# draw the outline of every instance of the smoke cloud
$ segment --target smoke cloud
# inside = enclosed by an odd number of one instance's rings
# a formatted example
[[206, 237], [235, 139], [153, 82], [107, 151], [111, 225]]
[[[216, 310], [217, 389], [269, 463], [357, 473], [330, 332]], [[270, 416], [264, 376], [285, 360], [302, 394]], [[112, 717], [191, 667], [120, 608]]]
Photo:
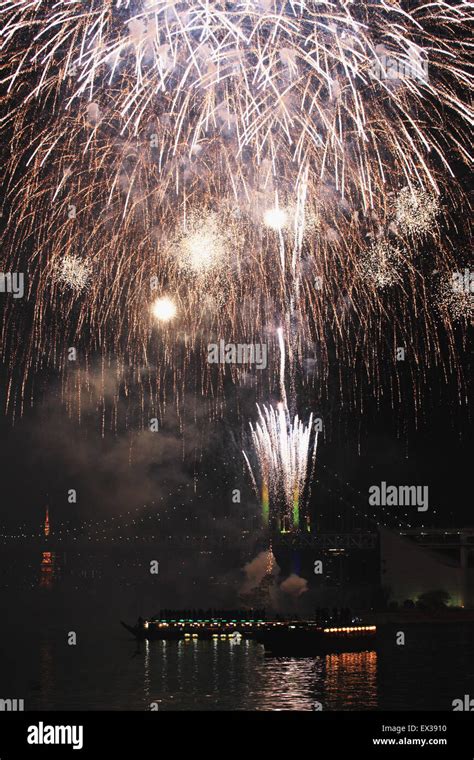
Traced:
[[308, 590], [308, 584], [307, 580], [295, 574], [291, 574], [288, 578], [283, 581], [279, 587], [281, 591], [292, 596], [296, 598], [300, 596]]
[[269, 573], [275, 575], [279, 569], [274, 557], [271, 551], [261, 551], [256, 557], [245, 565], [243, 569], [246, 577], [241, 589], [241, 594], [248, 594], [259, 586], [265, 576]]

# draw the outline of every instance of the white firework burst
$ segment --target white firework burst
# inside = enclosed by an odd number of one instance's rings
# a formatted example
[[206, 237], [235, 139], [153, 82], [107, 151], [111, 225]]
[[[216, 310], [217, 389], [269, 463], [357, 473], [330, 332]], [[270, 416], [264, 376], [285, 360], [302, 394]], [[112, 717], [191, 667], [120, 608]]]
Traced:
[[309, 471], [316, 455], [317, 434], [313, 434], [313, 418], [312, 413], [307, 424], [300, 420], [297, 414], [292, 422], [283, 403], [279, 403], [276, 409], [270, 406], [257, 406], [258, 420], [254, 427], [250, 422], [252, 443], [258, 466], [258, 475], [254, 474], [248, 456], [244, 455], [254, 486], [261, 493], [263, 512], [283, 510], [283, 514], [275, 515], [281, 518], [287, 517], [290, 525], [298, 529], [299, 525], [301, 503]]
[[400, 192], [396, 198], [395, 205], [395, 216], [396, 222], [401, 232], [407, 233], [415, 237], [421, 237], [433, 231], [440, 208], [439, 199], [428, 191], [420, 188], [416, 188], [404, 187]]
[[88, 262], [75, 255], [66, 255], [60, 261], [56, 267], [55, 272], [55, 277], [56, 281], [65, 285], [78, 294], [84, 291], [89, 286], [92, 269]]
[[174, 247], [175, 254], [179, 269], [187, 274], [205, 277], [224, 267], [229, 260], [229, 253], [230, 233], [223, 228], [222, 222], [217, 213], [213, 212], [201, 214], [195, 211], [187, 218], [185, 229]]
[[394, 245], [390, 241], [384, 240], [374, 242], [367, 250], [362, 252], [360, 259], [360, 266], [363, 279], [378, 288], [382, 289], [397, 284], [401, 279], [401, 270], [403, 263], [403, 258], [400, 248]]
[[469, 321], [474, 318], [474, 294], [470, 286], [458, 282], [455, 276], [457, 272], [443, 275], [438, 283], [435, 293], [435, 297], [438, 310], [443, 318], [447, 318], [455, 322]]
[[251, 436], [254, 454], [257, 461], [257, 472], [254, 474], [249, 458], [244, 450], [244, 457], [256, 492], [260, 494], [262, 502], [263, 523], [267, 524], [271, 520], [280, 524], [282, 528], [291, 527], [297, 530], [300, 526], [301, 509], [308, 479], [313, 470], [316, 456], [317, 440], [317, 432], [313, 432], [313, 417], [311, 413], [307, 425], [296, 416], [291, 420], [287, 404], [287, 398], [284, 385], [285, 369], [285, 356], [283, 332], [279, 327], [278, 334], [280, 349], [280, 388], [283, 401], [279, 403], [276, 409], [268, 405], [260, 407], [257, 403], [258, 420], [254, 427], [250, 422]]

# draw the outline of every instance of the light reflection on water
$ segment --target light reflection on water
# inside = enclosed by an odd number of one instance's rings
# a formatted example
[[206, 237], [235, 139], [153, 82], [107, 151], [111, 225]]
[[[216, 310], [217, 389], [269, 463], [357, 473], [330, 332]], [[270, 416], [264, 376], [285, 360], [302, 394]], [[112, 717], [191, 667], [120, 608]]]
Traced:
[[[163, 710], [316, 710], [320, 704], [325, 711], [354, 710], [451, 710], [453, 700], [474, 693], [474, 639], [471, 626], [457, 624], [410, 626], [404, 647], [396, 644], [396, 627], [379, 630], [378, 652], [348, 653], [301, 659], [268, 657], [261, 646], [249, 640], [228, 640], [137, 643], [117, 624], [122, 615], [133, 617], [131, 598], [115, 599], [113, 591], [93, 586], [86, 591], [62, 584], [48, 584], [57, 577], [47, 569], [39, 583], [35, 576], [35, 592], [19, 592], [14, 586], [2, 600], [7, 611], [0, 632], [0, 694], [25, 699], [25, 710], [149, 710], [153, 701]], [[68, 646], [69, 631], [77, 632], [77, 646]], [[42, 568], [52, 568], [47, 556]]]
[[1, 660], [2, 683], [5, 693], [14, 693], [25, 700], [26, 710], [149, 710], [154, 702], [160, 710], [362, 710], [451, 709], [451, 702], [459, 694], [469, 693], [472, 685], [472, 666], [466, 666], [472, 653], [461, 635], [456, 642], [444, 639], [433, 648], [427, 646], [426, 638], [420, 634], [418, 644], [402, 652], [400, 647], [390, 646], [389, 651], [348, 653], [309, 658], [277, 658], [266, 656], [262, 647], [251, 641], [220, 641], [143, 642], [138, 645], [126, 635], [102, 636], [94, 631], [78, 636], [78, 646], [67, 646], [65, 634], [31, 637], [23, 643], [20, 635], [9, 640], [8, 652], [3, 645]]
[[261, 647], [249, 641], [239, 643], [216, 641], [209, 642], [156, 642], [149, 645], [149, 668], [150, 700], [158, 702], [160, 709], [241, 710], [304, 710], [327, 709], [377, 709], [377, 657], [375, 652], [350, 653], [313, 658], [274, 658], [265, 656]]
[[377, 709], [376, 656], [374, 652], [335, 655], [313, 658], [276, 658], [265, 656], [262, 647], [250, 641], [214, 641], [200, 642], [192, 640], [188, 642], [144, 642], [137, 646], [128, 640], [120, 642], [122, 652], [117, 651], [116, 642], [107, 642], [106, 650], [101, 653], [94, 647], [74, 656], [70, 649], [42, 641], [39, 646], [39, 676], [40, 688], [31, 692], [27, 701], [27, 709], [122, 709], [143, 710], [156, 702], [159, 710], [303, 710], [328, 709]]

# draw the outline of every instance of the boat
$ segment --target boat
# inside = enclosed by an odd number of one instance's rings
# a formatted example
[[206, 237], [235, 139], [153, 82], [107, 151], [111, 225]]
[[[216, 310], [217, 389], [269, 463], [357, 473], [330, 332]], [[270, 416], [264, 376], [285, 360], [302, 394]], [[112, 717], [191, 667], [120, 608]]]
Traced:
[[193, 639], [205, 640], [241, 637], [246, 638], [254, 638], [258, 630], [266, 624], [263, 620], [227, 620], [217, 619], [195, 620], [171, 620], [153, 619], [143, 621], [135, 626], [131, 626], [120, 620], [122, 626], [139, 640], [170, 640]]
[[140, 621], [137, 625], [131, 626], [121, 621], [122, 626], [138, 640], [162, 640], [166, 641], [187, 640], [220, 640], [240, 638], [252, 639], [263, 645], [266, 653], [296, 656], [308, 656], [338, 652], [366, 651], [375, 649], [376, 633], [376, 625], [321, 626], [314, 621], [252, 620], [203, 619], [199, 620], [174, 620], [153, 619]]
[[366, 625], [322, 627], [310, 621], [303, 621], [280, 626], [269, 627], [257, 633], [255, 637], [257, 642], [263, 644], [266, 654], [281, 656], [315, 656], [333, 653], [371, 651], [376, 648], [376, 625]]

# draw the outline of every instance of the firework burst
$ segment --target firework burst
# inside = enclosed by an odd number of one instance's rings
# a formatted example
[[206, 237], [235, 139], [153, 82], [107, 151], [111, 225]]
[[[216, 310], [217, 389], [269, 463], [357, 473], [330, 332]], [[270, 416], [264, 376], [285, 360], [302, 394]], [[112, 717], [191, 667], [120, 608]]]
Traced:
[[250, 424], [252, 443], [258, 469], [255, 475], [246, 452], [244, 455], [254, 487], [261, 498], [264, 523], [273, 525], [282, 530], [299, 529], [301, 525], [303, 498], [309, 477], [315, 463], [317, 435], [313, 433], [313, 419], [311, 414], [306, 425], [296, 415], [291, 422], [288, 412], [283, 403], [279, 403], [276, 409], [269, 406], [258, 407], [258, 421], [254, 426]]
[[440, 211], [439, 199], [431, 193], [421, 189], [404, 187], [396, 197], [395, 210], [395, 216], [396, 222], [401, 231], [417, 237], [421, 237], [434, 232], [434, 227]]
[[[24, 395], [38, 355], [62, 376], [66, 398], [78, 382], [68, 377], [67, 347], [81, 340], [86, 372], [94, 355], [135, 368], [159, 365], [152, 403], [154, 408], [167, 380], [181, 398], [192, 357], [202, 357], [210, 335], [246, 337], [259, 344], [268, 340], [267, 324], [287, 319], [290, 372], [296, 376], [307, 346], [319, 345], [323, 377], [328, 378], [332, 336], [337, 336], [337, 362], [348, 367], [383, 365], [385, 346], [401, 338], [412, 345], [429, 346], [416, 357], [419, 364], [439, 363], [439, 346], [431, 334], [433, 307], [425, 286], [410, 295], [413, 314], [401, 302], [385, 303], [379, 281], [359, 277], [366, 241], [394, 223], [411, 247], [429, 231], [434, 232], [431, 263], [441, 271], [453, 264], [441, 239], [441, 224], [467, 201], [453, 169], [470, 164], [472, 110], [468, 94], [473, 78], [470, 66], [469, 27], [472, 17], [468, 3], [380, 3], [319, 0], [247, 2], [171, 3], [166, 0], [77, 0], [5, 0], [0, 4], [2, 107], [1, 127], [5, 152], [3, 185], [6, 189], [4, 252], [7, 271], [27, 271], [34, 286], [34, 318], [17, 309], [9, 314], [2, 350], [11, 357], [12, 370], [25, 367]], [[77, 299], [73, 310], [49, 273], [62, 271], [67, 252], [85, 251], [94, 261], [94, 277], [87, 276], [87, 298]], [[403, 75], [394, 83], [379, 75], [387, 56], [404, 61], [410, 52], [417, 59], [428, 56], [428, 76]], [[150, 330], [150, 308], [160, 292], [179, 304], [179, 319], [170, 319], [166, 330]], [[457, 365], [449, 311], [442, 320], [450, 337], [444, 363], [455, 374]], [[59, 282], [79, 291], [81, 266], [78, 260]], [[217, 399], [207, 367], [202, 366], [202, 394]], [[365, 333], [378, 337], [387, 331], [394, 340], [350, 340], [362, 324]], [[276, 375], [258, 381], [260, 395], [269, 390]], [[424, 282], [426, 273], [421, 269], [404, 288]], [[186, 337], [184, 358], [177, 324]], [[358, 379], [351, 376], [350, 399]], [[277, 350], [275, 338], [269, 338], [269, 349]], [[219, 209], [231, 209], [225, 220]]]
[[360, 259], [361, 272], [363, 277], [371, 284], [380, 289], [392, 286], [401, 281], [401, 268], [403, 264], [403, 258], [400, 248], [386, 240], [376, 241], [370, 248], [362, 252]]
[[472, 279], [468, 282], [462, 278], [458, 272], [443, 275], [439, 280], [435, 289], [435, 300], [438, 310], [442, 317], [447, 316], [456, 322], [462, 322], [466, 323], [471, 322], [474, 318], [474, 289], [472, 285]]
[[55, 275], [56, 282], [63, 284], [72, 290], [74, 293], [79, 294], [89, 287], [92, 270], [91, 265], [86, 261], [77, 256], [66, 255], [59, 262], [56, 268]]
[[[305, 506], [308, 481], [314, 469], [317, 443], [317, 432], [313, 432], [313, 415], [311, 414], [307, 424], [303, 423], [296, 414], [291, 421], [285, 386], [285, 376], [286, 364], [284, 336], [282, 328], [277, 330], [280, 353], [280, 391], [282, 399], [276, 409], [265, 404], [261, 409], [257, 403], [258, 421], [254, 426], [250, 423], [251, 436], [254, 455], [257, 462], [257, 477], [254, 473], [247, 453], [243, 453], [256, 493], [261, 497], [263, 523], [282, 530], [297, 529], [302, 528], [302, 519], [301, 508]], [[305, 525], [309, 526], [309, 519]]]

